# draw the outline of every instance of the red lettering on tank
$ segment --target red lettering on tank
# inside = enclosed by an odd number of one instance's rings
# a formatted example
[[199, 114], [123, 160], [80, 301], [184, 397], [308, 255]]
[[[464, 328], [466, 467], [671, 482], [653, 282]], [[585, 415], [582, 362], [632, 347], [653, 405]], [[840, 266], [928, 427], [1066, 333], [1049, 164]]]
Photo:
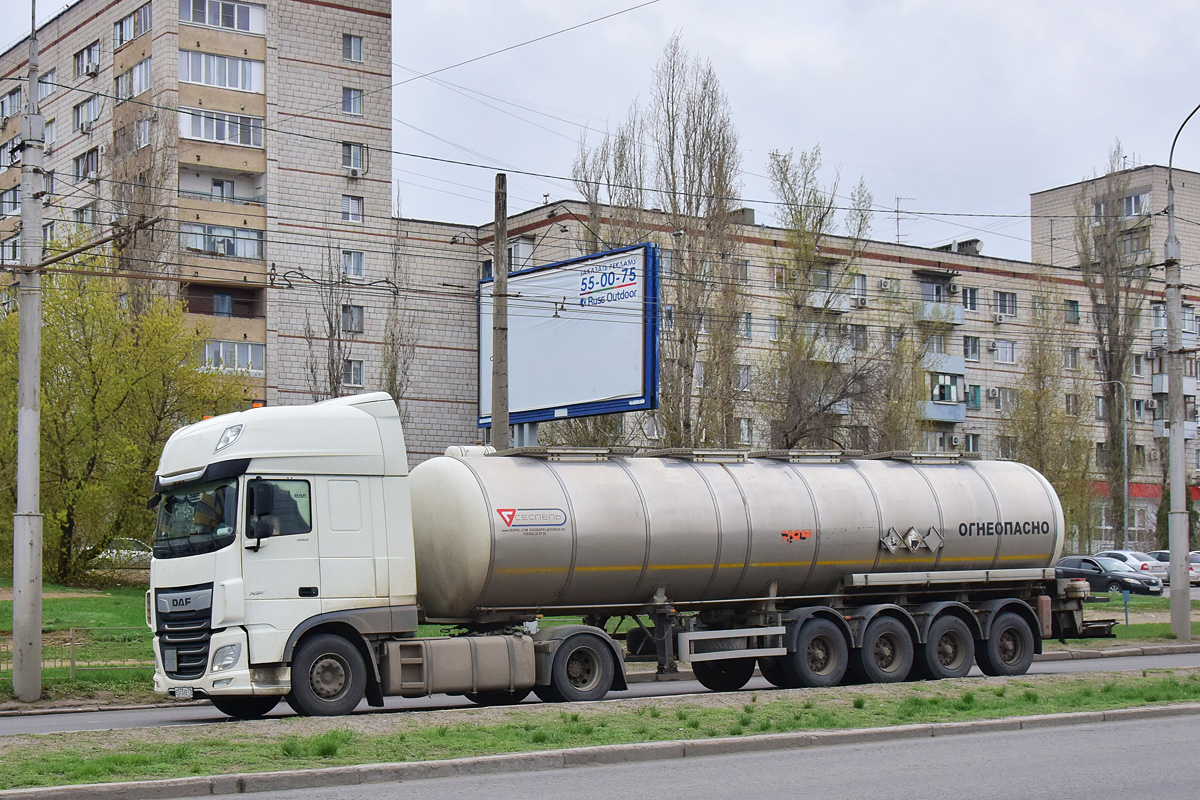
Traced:
[[496, 509], [498, 514], [507, 526], [512, 526], [516, 512], [516, 508], [510, 508], [508, 509]]
[[810, 538], [812, 534], [812, 531], [808, 529], [798, 530], [782, 531], [781, 536], [782, 542], [789, 543], [800, 540], [806, 540]]

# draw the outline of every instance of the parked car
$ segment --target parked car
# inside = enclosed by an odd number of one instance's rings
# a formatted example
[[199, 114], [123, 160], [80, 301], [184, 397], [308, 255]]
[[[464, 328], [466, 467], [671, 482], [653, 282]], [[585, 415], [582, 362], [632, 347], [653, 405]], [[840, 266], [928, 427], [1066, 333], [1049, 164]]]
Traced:
[[1152, 574], [1159, 578], [1164, 584], [1168, 582], [1168, 565], [1155, 559], [1145, 552], [1129, 550], [1109, 550], [1093, 554], [1097, 557], [1112, 558], [1126, 563], [1135, 570]]
[[[1189, 552], [1188, 561], [1189, 582], [1192, 584], [1200, 583], [1200, 552]], [[1147, 553], [1153, 558], [1168, 565], [1169, 570], [1169, 550], [1157, 550]]]
[[151, 549], [147, 544], [135, 539], [122, 537], [113, 540], [108, 547], [99, 553], [97, 560], [97, 566], [109, 569], [125, 569], [144, 570], [149, 569], [152, 553]]
[[1134, 568], [1127, 563], [1117, 559], [1104, 557], [1070, 556], [1059, 560], [1055, 568], [1057, 577], [1068, 579], [1085, 578], [1093, 592], [1119, 592], [1128, 589], [1131, 593], [1153, 595], [1163, 595], [1163, 582], [1154, 575]]

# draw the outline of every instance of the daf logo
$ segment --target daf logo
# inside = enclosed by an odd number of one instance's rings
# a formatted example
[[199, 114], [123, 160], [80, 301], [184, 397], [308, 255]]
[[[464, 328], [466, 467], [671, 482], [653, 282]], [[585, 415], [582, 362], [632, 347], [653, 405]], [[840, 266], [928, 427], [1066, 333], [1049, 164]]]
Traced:
[[188, 597], [172, 597], [170, 601], [172, 609], [177, 609], [190, 607], [192, 604], [192, 598]]

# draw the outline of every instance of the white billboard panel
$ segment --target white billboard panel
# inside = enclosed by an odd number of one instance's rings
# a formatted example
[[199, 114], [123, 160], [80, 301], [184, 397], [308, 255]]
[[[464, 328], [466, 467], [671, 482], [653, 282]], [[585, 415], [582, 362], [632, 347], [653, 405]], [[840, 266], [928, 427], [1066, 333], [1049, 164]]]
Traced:
[[[509, 365], [509, 417], [513, 424], [657, 407], [657, 246], [645, 244], [510, 274], [508, 281]], [[480, 282], [479, 325], [479, 426], [490, 427], [492, 380], [492, 279]]]

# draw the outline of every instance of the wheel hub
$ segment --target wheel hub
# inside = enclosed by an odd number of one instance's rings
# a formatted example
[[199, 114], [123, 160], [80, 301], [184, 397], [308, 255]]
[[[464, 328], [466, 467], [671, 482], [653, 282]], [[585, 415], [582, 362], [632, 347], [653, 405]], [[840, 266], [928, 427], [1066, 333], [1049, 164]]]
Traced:
[[566, 665], [566, 674], [571, 685], [577, 689], [585, 691], [595, 685], [599, 678], [599, 674], [596, 654], [589, 650], [581, 649], [572, 654]]
[[937, 658], [939, 662], [943, 667], [952, 668], [958, 666], [960, 659], [960, 650], [958, 638], [954, 634], [946, 633], [941, 636], [937, 643]]
[[324, 699], [334, 698], [346, 688], [347, 672], [346, 665], [339, 659], [331, 655], [319, 658], [315, 661], [310, 671], [310, 684], [315, 694]]
[[897, 654], [897, 643], [892, 635], [888, 634], [879, 637], [876, 642], [874, 649], [874, 657], [876, 665], [882, 670], [886, 671], [892, 668], [896, 660]]
[[1012, 664], [1017, 662], [1021, 654], [1021, 645], [1015, 633], [1010, 629], [1004, 631], [1001, 635], [998, 642], [998, 653], [1002, 661], [1006, 664]]
[[816, 637], [810, 643], [806, 652], [806, 658], [809, 669], [816, 674], [824, 674], [828, 671], [831, 661], [831, 649], [827, 640], [823, 637]]

